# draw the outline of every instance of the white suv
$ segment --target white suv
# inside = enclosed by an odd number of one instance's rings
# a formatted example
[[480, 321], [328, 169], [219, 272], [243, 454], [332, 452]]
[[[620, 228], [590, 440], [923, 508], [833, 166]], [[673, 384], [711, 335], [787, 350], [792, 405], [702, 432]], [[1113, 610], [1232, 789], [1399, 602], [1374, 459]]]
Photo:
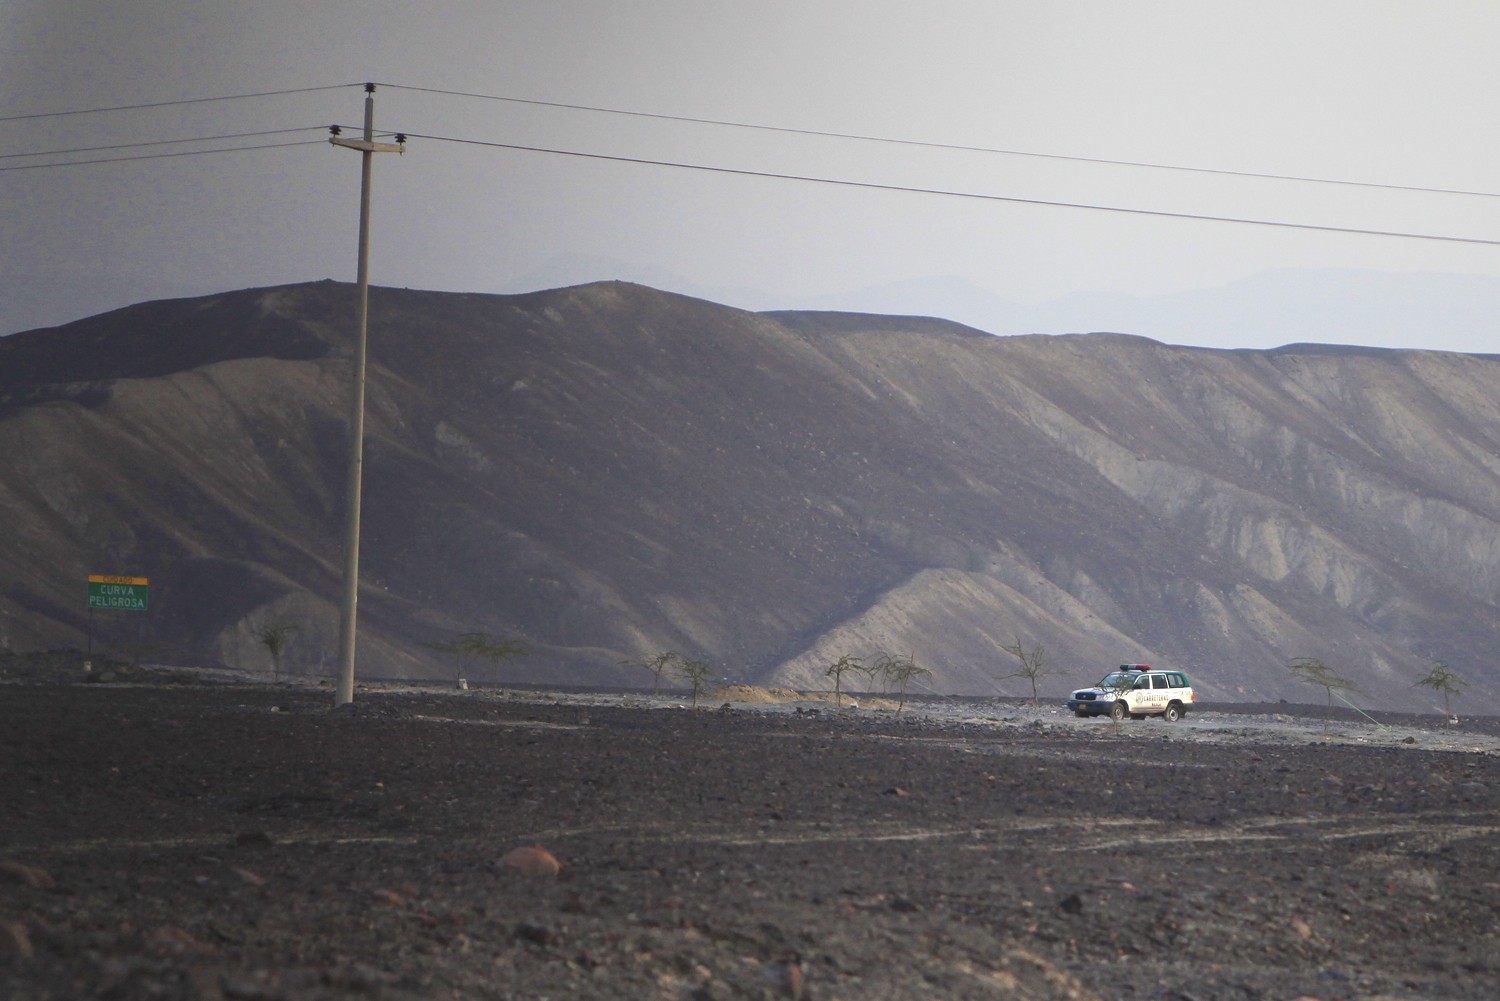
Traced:
[[1076, 690], [1064, 705], [1082, 718], [1108, 713], [1118, 721], [1128, 715], [1133, 719], [1141, 719], [1148, 715], [1161, 715], [1168, 723], [1180, 719], [1194, 702], [1194, 694], [1189, 678], [1180, 671], [1155, 670], [1145, 664], [1125, 664], [1104, 678], [1094, 687]]

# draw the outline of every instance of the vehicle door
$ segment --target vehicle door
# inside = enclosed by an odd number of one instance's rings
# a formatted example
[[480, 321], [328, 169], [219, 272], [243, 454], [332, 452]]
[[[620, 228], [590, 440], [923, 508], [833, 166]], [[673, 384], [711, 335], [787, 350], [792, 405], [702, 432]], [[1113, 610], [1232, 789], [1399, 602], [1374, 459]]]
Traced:
[[1153, 711], [1153, 693], [1151, 676], [1143, 674], [1136, 679], [1126, 699], [1130, 713], [1148, 713]]
[[1150, 712], [1163, 712], [1171, 699], [1171, 683], [1167, 675], [1159, 674], [1151, 677], [1152, 684], [1150, 706]]

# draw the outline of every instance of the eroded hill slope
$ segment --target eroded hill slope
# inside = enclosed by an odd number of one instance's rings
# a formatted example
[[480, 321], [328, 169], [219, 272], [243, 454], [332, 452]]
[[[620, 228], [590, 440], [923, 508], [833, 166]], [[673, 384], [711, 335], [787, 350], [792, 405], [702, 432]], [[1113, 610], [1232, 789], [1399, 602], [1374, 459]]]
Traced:
[[[808, 313], [752, 314], [632, 285], [609, 283], [515, 297], [373, 290], [359, 668], [366, 675], [441, 675], [452, 670], [423, 645], [474, 628], [522, 637], [534, 652], [500, 670], [503, 679], [640, 684], [619, 662], [666, 648], [707, 659], [731, 679], [812, 685], [838, 654], [913, 653], [941, 692], [1021, 692], [1001, 647], [1018, 637], [1047, 647], [1057, 671], [1043, 691], [1089, 680], [1112, 662], [1143, 660], [1189, 669], [1205, 698], [1307, 700], [1284, 669], [1289, 656], [1316, 656], [1360, 683], [1375, 704], [1432, 704], [1430, 693], [1410, 687], [1437, 657], [1472, 680], [1471, 696], [1500, 693], [1487, 653], [1500, 641], [1495, 605], [1500, 519], [1500, 363], [1489, 357], [1295, 346], [1267, 353], [1180, 349], [1121, 335], [996, 338], [939, 320]], [[249, 665], [267, 661], [251, 630], [271, 619], [298, 626], [288, 659], [295, 671], [325, 671], [334, 658], [352, 289], [320, 283], [142, 306], [0, 341], [0, 506], [9, 529], [0, 545], [0, 642], [13, 648], [141, 638], [176, 656]], [[83, 609], [87, 572], [150, 576], [154, 609], [138, 620]]]

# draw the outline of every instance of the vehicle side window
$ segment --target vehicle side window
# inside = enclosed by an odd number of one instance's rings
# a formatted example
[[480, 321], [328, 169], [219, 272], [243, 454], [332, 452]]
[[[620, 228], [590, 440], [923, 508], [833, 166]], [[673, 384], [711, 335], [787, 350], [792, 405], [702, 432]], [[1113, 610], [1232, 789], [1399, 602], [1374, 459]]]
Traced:
[[1178, 673], [1174, 673], [1169, 675], [1172, 688], [1182, 688], [1189, 687], [1185, 676]]
[[1152, 680], [1152, 687], [1156, 689], [1165, 689], [1169, 687], [1168, 678], [1164, 675], [1155, 675]]
[[1133, 687], [1137, 689], [1148, 689], [1151, 685], [1150, 677], [1143, 675], [1137, 679]]

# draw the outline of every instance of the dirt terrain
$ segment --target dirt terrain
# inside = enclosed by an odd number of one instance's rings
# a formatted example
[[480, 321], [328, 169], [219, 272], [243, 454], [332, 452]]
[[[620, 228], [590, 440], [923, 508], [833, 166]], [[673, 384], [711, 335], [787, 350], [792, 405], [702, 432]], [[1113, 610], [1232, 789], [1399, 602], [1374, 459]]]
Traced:
[[446, 999], [479, 998], [1127, 999], [1462, 998], [1500, 997], [1500, 728], [1494, 720], [1336, 716], [1329, 727], [1304, 706], [1200, 708], [1181, 722], [1078, 720], [1053, 707], [932, 701], [891, 709], [840, 709], [814, 701], [706, 703], [695, 711], [668, 699], [508, 691], [366, 691], [337, 711], [320, 688], [204, 683], [191, 676], [124, 672], [108, 684], [10, 674], [0, 686], [0, 997], [19, 999]]

